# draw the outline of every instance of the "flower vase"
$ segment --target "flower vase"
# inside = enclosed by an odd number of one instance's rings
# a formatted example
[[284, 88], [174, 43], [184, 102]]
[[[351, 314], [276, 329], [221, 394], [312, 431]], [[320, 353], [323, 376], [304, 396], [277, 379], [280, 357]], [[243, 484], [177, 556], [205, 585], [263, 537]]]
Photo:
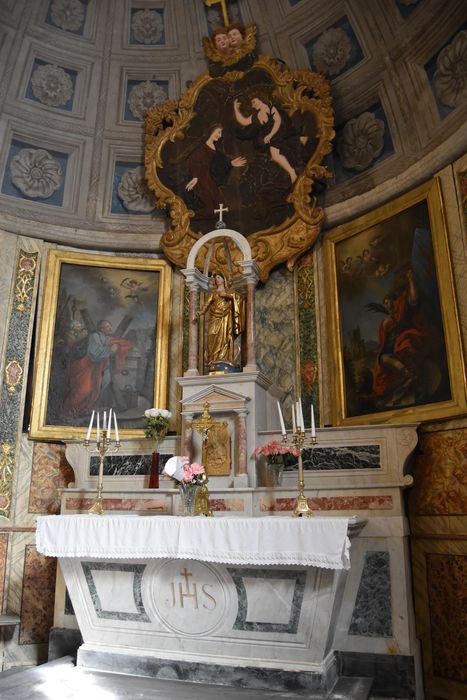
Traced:
[[179, 483], [179, 488], [183, 510], [183, 515], [188, 516], [192, 516], [196, 515], [196, 500], [198, 491], [200, 487], [197, 484], [182, 482]]
[[276, 454], [272, 455], [268, 455], [265, 460], [258, 464], [258, 486], [273, 487], [279, 486], [282, 484], [282, 480], [284, 465], [284, 459], [282, 454]]
[[150, 471], [149, 475], [148, 488], [159, 488], [159, 454], [157, 451], [153, 451], [151, 459], [151, 464]]

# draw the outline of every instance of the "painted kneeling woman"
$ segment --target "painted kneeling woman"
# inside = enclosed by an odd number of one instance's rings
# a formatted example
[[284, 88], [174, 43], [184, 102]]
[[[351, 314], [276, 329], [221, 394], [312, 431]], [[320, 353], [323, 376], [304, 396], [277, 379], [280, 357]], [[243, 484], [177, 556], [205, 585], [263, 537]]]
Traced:
[[215, 288], [209, 295], [206, 302], [197, 315], [199, 317], [209, 311], [207, 327], [206, 354], [206, 365], [209, 371], [230, 371], [235, 370], [235, 339], [240, 335], [244, 328], [244, 302], [242, 296], [236, 292], [227, 288], [224, 275], [216, 272], [213, 276]]

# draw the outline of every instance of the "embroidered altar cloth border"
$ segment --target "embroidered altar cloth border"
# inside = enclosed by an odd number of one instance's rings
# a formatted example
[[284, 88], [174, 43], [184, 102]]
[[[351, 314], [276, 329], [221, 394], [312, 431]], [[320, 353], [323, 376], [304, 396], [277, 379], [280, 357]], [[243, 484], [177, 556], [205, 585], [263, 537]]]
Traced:
[[45, 555], [65, 558], [140, 559], [164, 558], [177, 559], [192, 559], [216, 563], [258, 565], [303, 565], [334, 569], [350, 569], [348, 526], [348, 518], [315, 517], [310, 519], [287, 517], [239, 517], [217, 518], [165, 516], [152, 517], [133, 515], [52, 515], [37, 517], [36, 545], [38, 551]]

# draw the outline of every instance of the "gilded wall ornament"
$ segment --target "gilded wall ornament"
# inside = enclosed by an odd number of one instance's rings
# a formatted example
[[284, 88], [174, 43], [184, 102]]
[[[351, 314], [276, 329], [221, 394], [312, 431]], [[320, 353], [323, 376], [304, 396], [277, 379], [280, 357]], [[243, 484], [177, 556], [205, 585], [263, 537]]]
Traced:
[[[255, 57], [254, 30], [232, 26], [223, 29], [222, 41], [231, 40], [223, 58], [222, 48], [214, 46], [215, 35], [205, 47], [211, 71], [200, 76], [177, 101], [169, 101], [151, 110], [146, 117], [146, 178], [158, 201], [158, 205], [169, 210], [171, 226], [161, 239], [164, 254], [176, 265], [184, 268], [190, 248], [202, 235], [214, 229], [217, 217], [214, 212], [221, 202], [228, 207], [227, 226], [247, 236], [263, 282], [274, 267], [286, 261], [291, 270], [301, 254], [312, 246], [319, 233], [324, 216], [313, 189], [331, 175], [321, 163], [330, 150], [334, 135], [330, 85], [322, 75], [306, 71], [289, 71], [281, 62], [266, 56]], [[226, 266], [225, 249], [220, 245], [214, 252], [213, 264], [222, 269]]]
[[3, 515], [8, 518], [11, 504], [11, 486], [14, 464], [14, 445], [7, 443], [0, 444], [0, 515]]

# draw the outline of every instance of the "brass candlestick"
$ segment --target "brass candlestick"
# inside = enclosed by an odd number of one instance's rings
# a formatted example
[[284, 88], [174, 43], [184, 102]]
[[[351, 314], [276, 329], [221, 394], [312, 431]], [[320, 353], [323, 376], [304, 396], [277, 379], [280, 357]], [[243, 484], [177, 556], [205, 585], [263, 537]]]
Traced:
[[[214, 421], [209, 412], [209, 403], [205, 402], [202, 415], [197, 419], [187, 425], [201, 434], [202, 444], [202, 461], [205, 462], [205, 448], [209, 431], [213, 425]], [[196, 514], [200, 514], [209, 517], [213, 516], [213, 514], [209, 507], [209, 490], [207, 485], [208, 481], [208, 476], [205, 471], [203, 483], [197, 493], [196, 502]]]
[[100, 436], [96, 440], [96, 448], [91, 447], [91, 442], [89, 438], [84, 441], [84, 445], [89, 452], [97, 451], [99, 458], [99, 468], [98, 477], [97, 494], [91, 507], [88, 511], [89, 514], [103, 514], [104, 512], [102, 495], [103, 487], [104, 461], [106, 453], [110, 451], [117, 452], [120, 447], [120, 442], [118, 438], [115, 440], [113, 449], [111, 446], [110, 431], [110, 425], [108, 431], [107, 429], [102, 431], [102, 440]]
[[[291, 435], [291, 440], [297, 450], [298, 456], [298, 483], [299, 491], [295, 508], [293, 512], [293, 517], [312, 517], [313, 513], [308, 504], [307, 498], [304, 492], [305, 483], [303, 473], [302, 452], [305, 446], [313, 448], [317, 441], [316, 436], [312, 434], [308, 439], [304, 431], [299, 427], [295, 427]], [[289, 444], [288, 434], [284, 432], [282, 443]]]

